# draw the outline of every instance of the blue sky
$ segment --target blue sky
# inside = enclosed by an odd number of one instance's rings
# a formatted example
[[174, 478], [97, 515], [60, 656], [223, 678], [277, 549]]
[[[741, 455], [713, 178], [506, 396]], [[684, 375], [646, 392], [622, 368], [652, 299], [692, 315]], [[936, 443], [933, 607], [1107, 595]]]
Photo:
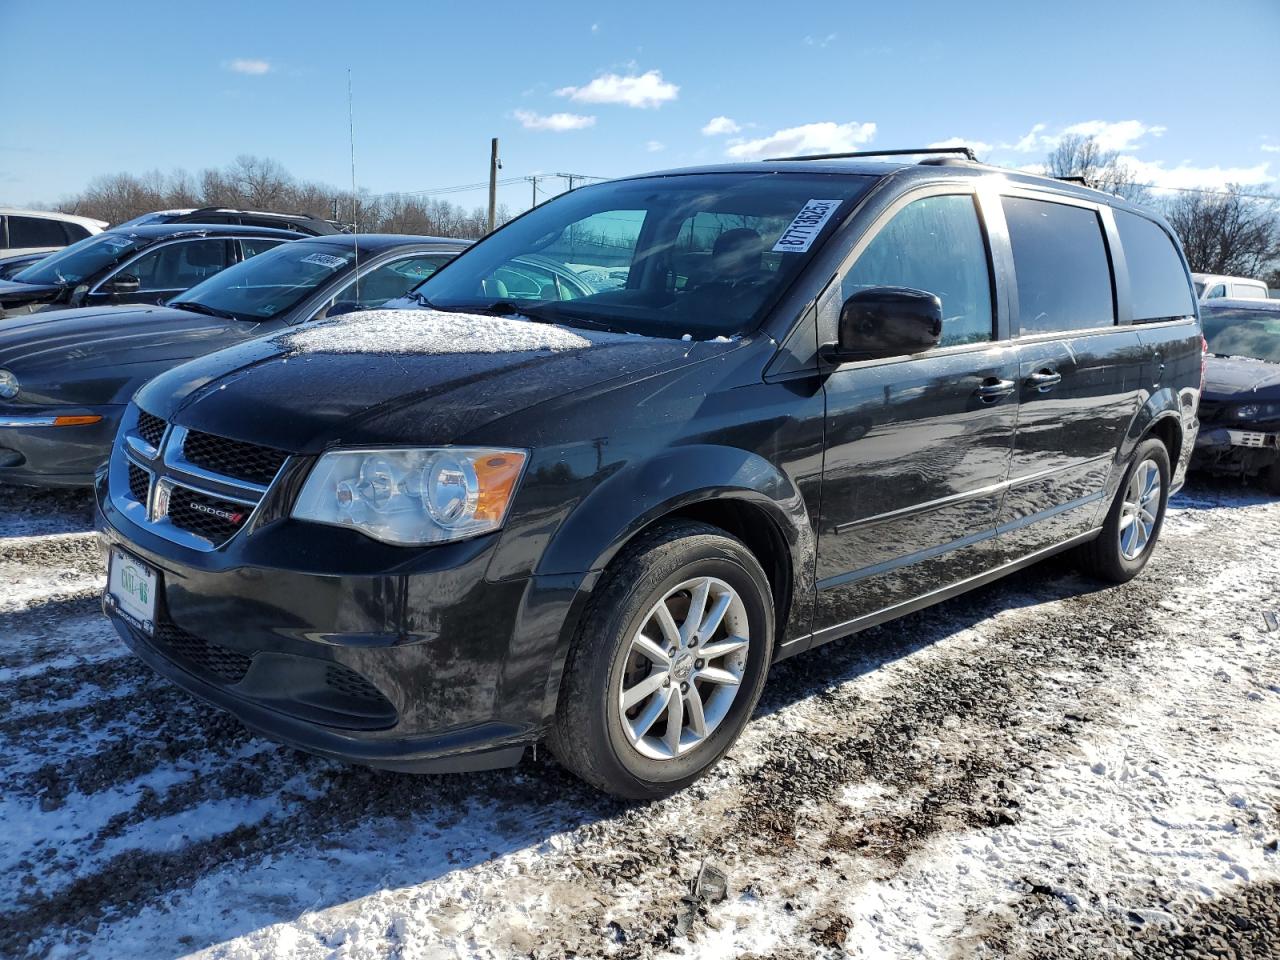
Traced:
[[[298, 177], [349, 185], [346, 96], [347, 67], [353, 71], [358, 182], [374, 192], [424, 190], [485, 180], [490, 136], [501, 137], [504, 178], [562, 171], [600, 176], [777, 153], [924, 145], [959, 138], [979, 144], [990, 161], [1019, 166], [1039, 162], [1064, 130], [1091, 132], [1129, 157], [1145, 179], [1173, 186], [1276, 183], [1280, 168], [1280, 1], [1033, 3], [736, 2], [552, 3], [307, 2], [119, 3], [0, 0], [0, 89], [7, 95], [0, 131], [0, 203], [28, 204], [79, 189], [96, 173], [221, 166], [243, 152], [276, 158]], [[516, 210], [529, 205], [530, 185], [505, 187], [501, 197]], [[485, 201], [479, 190], [444, 197], [471, 206]]]

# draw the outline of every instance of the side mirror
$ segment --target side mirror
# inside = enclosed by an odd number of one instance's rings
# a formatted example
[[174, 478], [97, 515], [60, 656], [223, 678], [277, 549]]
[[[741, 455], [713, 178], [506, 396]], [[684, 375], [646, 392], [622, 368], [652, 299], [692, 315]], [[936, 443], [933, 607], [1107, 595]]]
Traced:
[[140, 280], [137, 276], [126, 274], [118, 274], [102, 286], [103, 291], [114, 294], [130, 294], [137, 293], [140, 288]]
[[830, 362], [873, 359], [914, 354], [936, 347], [940, 341], [942, 330], [942, 305], [938, 296], [924, 291], [902, 287], [877, 287], [858, 291], [843, 303], [838, 323], [838, 341], [822, 346], [822, 357]]

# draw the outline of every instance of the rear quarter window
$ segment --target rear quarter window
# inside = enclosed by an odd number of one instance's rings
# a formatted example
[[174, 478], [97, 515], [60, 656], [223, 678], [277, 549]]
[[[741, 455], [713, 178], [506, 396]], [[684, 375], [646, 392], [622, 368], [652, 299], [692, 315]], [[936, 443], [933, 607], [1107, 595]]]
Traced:
[[1013, 253], [1021, 334], [1030, 334], [1088, 329], [1113, 325], [1115, 321], [1113, 286], [1109, 259], [1097, 213], [1091, 208], [1018, 197], [1003, 197], [1002, 201]]
[[1134, 322], [1154, 321], [1191, 315], [1195, 310], [1191, 291], [1181, 258], [1168, 234], [1158, 224], [1139, 215], [1115, 209], [1114, 214], [1128, 272]]

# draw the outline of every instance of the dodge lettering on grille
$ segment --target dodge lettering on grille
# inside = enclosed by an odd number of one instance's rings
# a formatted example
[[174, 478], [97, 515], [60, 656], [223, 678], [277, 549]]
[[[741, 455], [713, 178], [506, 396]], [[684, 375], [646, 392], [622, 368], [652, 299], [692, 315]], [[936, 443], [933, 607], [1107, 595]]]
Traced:
[[187, 508], [235, 524], [239, 524], [244, 517], [244, 513], [225, 510], [206, 504], [195, 501], [188, 501]]

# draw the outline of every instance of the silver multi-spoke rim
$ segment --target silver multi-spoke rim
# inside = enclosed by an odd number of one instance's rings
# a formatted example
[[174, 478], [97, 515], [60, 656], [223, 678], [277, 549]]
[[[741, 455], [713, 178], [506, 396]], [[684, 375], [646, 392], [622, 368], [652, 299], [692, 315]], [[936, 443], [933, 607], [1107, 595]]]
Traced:
[[1154, 460], [1144, 460], [1135, 470], [1126, 489], [1121, 511], [1119, 530], [1120, 549], [1125, 559], [1134, 560], [1140, 556], [1151, 541], [1159, 513], [1162, 484], [1160, 469]]
[[652, 606], [631, 640], [618, 691], [621, 721], [627, 740], [642, 755], [653, 760], [670, 760], [694, 750], [711, 736], [726, 716], [739, 691], [747, 663], [750, 639], [748, 619], [742, 599], [730, 585], [713, 577], [700, 577], [678, 584]]

